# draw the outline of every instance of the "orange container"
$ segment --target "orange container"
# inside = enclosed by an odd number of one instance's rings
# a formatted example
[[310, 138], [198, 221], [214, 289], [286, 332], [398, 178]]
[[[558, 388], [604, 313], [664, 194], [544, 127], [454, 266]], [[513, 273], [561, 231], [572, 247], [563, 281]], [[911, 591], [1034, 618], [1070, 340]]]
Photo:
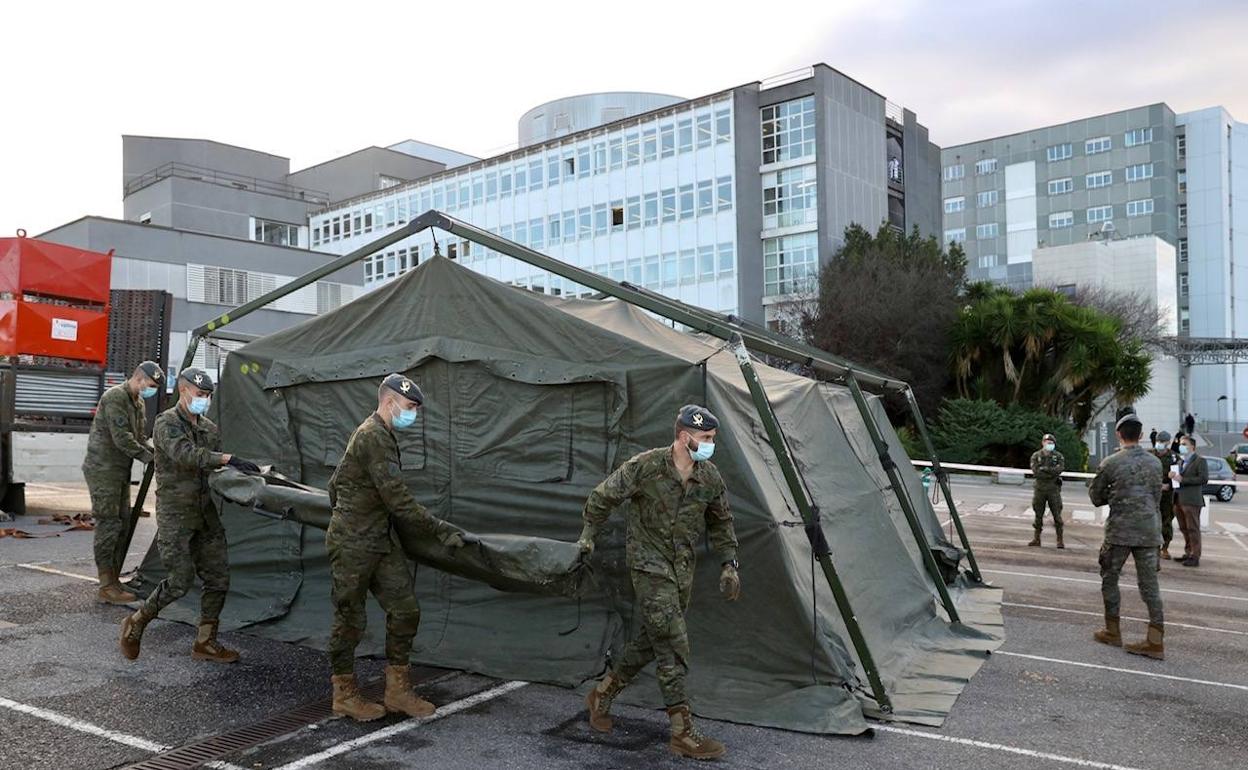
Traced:
[[21, 229], [17, 238], [0, 238], [0, 293], [19, 298], [23, 294], [37, 294], [83, 304], [108, 305], [110, 295], [112, 251], [106, 254], [26, 237]]
[[104, 364], [107, 360], [108, 338], [108, 312], [17, 300], [0, 300], [0, 355], [7, 356], [27, 355], [60, 358]]

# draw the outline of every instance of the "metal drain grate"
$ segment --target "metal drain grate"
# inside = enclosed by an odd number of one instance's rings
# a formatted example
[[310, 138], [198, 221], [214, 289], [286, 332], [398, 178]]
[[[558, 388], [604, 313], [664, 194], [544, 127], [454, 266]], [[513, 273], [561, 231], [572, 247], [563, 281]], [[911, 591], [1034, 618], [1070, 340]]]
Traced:
[[[332, 700], [320, 699], [293, 708], [255, 723], [168, 750], [137, 763], [126, 766], [125, 770], [188, 770], [215, 761], [326, 719], [332, 717]], [[384, 680], [379, 678], [361, 686], [362, 695], [379, 702], [384, 691]], [[438, 668], [412, 668], [413, 680], [418, 686], [423, 679], [443, 672]]]

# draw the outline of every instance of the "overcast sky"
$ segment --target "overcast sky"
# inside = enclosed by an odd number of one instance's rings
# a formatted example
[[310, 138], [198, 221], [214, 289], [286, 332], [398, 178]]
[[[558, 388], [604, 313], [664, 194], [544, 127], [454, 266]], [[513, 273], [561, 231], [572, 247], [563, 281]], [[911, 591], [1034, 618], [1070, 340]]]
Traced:
[[490, 155], [516, 142], [516, 120], [527, 109], [551, 98], [593, 91], [641, 89], [695, 97], [823, 61], [916, 112], [937, 144], [949, 145], [1158, 101], [1182, 111], [1220, 104], [1248, 122], [1248, 2], [1190, 0], [1111, 2], [944, 0], [933, 2], [839, 0], [735, 3], [625, 2], [360, 2], [64, 3], [47, 1], [7, 5], [0, 63], [0, 237], [24, 226], [32, 235], [87, 214], [121, 217], [121, 134], [207, 138], [290, 157], [295, 170], [354, 150], [414, 138], [477, 155]]

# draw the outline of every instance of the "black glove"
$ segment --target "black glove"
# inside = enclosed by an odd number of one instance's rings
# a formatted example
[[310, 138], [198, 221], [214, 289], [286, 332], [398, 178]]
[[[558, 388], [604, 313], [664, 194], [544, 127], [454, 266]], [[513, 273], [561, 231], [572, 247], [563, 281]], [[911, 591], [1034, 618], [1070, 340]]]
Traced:
[[232, 455], [227, 465], [245, 473], [250, 473], [259, 474], [261, 470], [259, 466], [247, 460]]

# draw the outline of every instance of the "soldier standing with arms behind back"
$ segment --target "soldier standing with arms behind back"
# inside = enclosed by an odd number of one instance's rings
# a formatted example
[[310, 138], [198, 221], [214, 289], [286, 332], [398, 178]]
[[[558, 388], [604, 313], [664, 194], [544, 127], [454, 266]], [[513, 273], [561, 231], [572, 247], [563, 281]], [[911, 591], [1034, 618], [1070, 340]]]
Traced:
[[152, 449], [145, 433], [144, 400], [155, 396], [163, 379], [161, 367], [153, 362], [144, 360], [134, 371], [129, 379], [105, 391], [98, 404], [90, 429], [87, 450], [82, 469], [89, 490], [95, 526], [94, 537], [94, 555], [99, 577], [98, 602], [121, 605], [135, 601], [137, 597], [122, 586], [119, 579], [125, 556], [123, 542], [129, 529], [131, 511], [129, 491], [132, 466], [135, 459], [144, 464], [152, 461]]
[[1064, 455], [1056, 450], [1056, 440], [1052, 434], [1045, 434], [1042, 441], [1042, 448], [1031, 455], [1030, 466], [1034, 477], [1033, 508], [1035, 516], [1033, 525], [1035, 533], [1028, 546], [1040, 547], [1046, 504], [1054, 520], [1057, 548], [1064, 550], [1061, 488], [1062, 484], [1061, 474], [1065, 471]]
[[[410, 567], [393, 531], [396, 522], [409, 529], [435, 537], [449, 548], [458, 549], [471, 539], [447, 523], [432, 516], [416, 501], [402, 478], [400, 455], [395, 433], [413, 426], [424, 399], [418, 385], [397, 372], [386, 377], [379, 388], [377, 409], [354, 431], [328, 486], [332, 512], [325, 540], [330, 561], [333, 619], [328, 649], [332, 670], [333, 712], [360, 721], [372, 721], [392, 711], [414, 717], [432, 716], [436, 707], [416, 694], [411, 687], [409, 665], [412, 642], [418, 630], [420, 612]], [[386, 667], [383, 705], [371, 702], [360, 693], [354, 673], [355, 650], [364, 633], [367, 620], [365, 601], [370, 591], [386, 613]]]
[[656, 674], [671, 724], [670, 750], [679, 755], [697, 759], [714, 759], [726, 753], [724, 745], [699, 733], [692, 723], [685, 683], [690, 654], [685, 622], [696, 563], [695, 548], [705, 528], [721, 566], [720, 591], [731, 602], [740, 596], [736, 539], [723, 480], [711, 460], [718, 421], [707, 408], [687, 404], [678, 413], [673, 444], [635, 455], [594, 489], [583, 508], [585, 524], [578, 543], [585, 554], [593, 553], [595, 536], [614, 509], [628, 502], [626, 552], [641, 628], [628, 644], [620, 659], [587, 696], [590, 726], [596, 731], [609, 732], [613, 726], [609, 712], [613, 699], [651, 660], [657, 660]]
[[154, 430], [157, 531], [156, 542], [167, 575], [155, 588], [139, 610], [123, 619], [119, 644], [124, 657], [133, 660], [139, 656], [142, 636], [147, 625], [162, 609], [188, 593], [197, 574], [202, 582], [201, 615], [191, 657], [195, 659], [232, 664], [240, 655], [220, 644], [215, 637], [229, 585], [227, 545], [224, 529], [209, 493], [208, 478], [210, 472], [226, 465], [254, 473], [260, 469], [252, 463], [222, 452], [219, 427], [206, 417], [214, 385], [208, 373], [191, 366], [181, 373], [177, 382], [178, 402], [157, 417]]
[[[1157, 576], [1161, 541], [1159, 505], [1162, 480], [1161, 461], [1139, 445], [1143, 425], [1136, 414], [1129, 412], [1118, 421], [1116, 427], [1121, 449], [1103, 460], [1088, 492], [1093, 505], [1110, 507], [1099, 557], [1106, 628], [1093, 633], [1096, 641], [1113, 646], [1122, 646], [1127, 652], [1164, 660], [1164, 617]], [[1148, 632], [1144, 642], [1123, 645], [1120, 628], [1120, 605], [1119, 576], [1128, 556], [1133, 557], [1140, 592], [1149, 614]]]

